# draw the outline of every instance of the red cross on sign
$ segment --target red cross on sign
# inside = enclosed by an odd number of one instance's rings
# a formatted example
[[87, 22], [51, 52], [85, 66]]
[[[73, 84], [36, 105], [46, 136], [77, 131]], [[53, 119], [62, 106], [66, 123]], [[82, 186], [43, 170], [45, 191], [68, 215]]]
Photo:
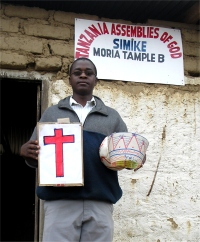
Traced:
[[63, 153], [63, 144], [66, 143], [73, 143], [75, 142], [74, 135], [63, 135], [63, 130], [62, 128], [60, 129], [54, 129], [54, 136], [45, 136], [43, 137], [44, 141], [44, 145], [54, 144], [55, 146], [55, 153], [56, 171], [56, 177], [64, 177], [64, 170]]

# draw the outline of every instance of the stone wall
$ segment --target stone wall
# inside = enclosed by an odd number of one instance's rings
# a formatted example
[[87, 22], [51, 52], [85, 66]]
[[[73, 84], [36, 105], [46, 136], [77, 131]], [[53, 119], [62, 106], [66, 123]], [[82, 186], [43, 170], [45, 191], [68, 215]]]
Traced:
[[[149, 20], [147, 25], [181, 28], [183, 42], [185, 86], [140, 83], [100, 80], [93, 93], [103, 99], [106, 104], [117, 109], [127, 124], [129, 131], [140, 133], [149, 140], [149, 146], [147, 152], [147, 160], [143, 168], [135, 172], [128, 170], [123, 170], [119, 172], [120, 183], [123, 190], [123, 196], [115, 206], [114, 214], [115, 228], [114, 242], [124, 241], [139, 242], [165, 241], [170, 242], [181, 241], [200, 242], [200, 198], [199, 194], [200, 184], [199, 180], [200, 168], [200, 79], [200, 67], [199, 63], [200, 45], [199, 32], [197, 26], [184, 24]], [[42, 103], [44, 109], [48, 106], [56, 103], [67, 95], [71, 94], [71, 88], [68, 83], [68, 68], [74, 57], [74, 19], [78, 18], [134, 24], [123, 20], [100, 19], [96, 16], [54, 11], [47, 11], [43, 9], [20, 6], [2, 5], [0, 12], [1, 35], [0, 46], [1, 56], [0, 60], [1, 66], [1, 76], [12, 76], [16, 78], [41, 79], [45, 90]]]

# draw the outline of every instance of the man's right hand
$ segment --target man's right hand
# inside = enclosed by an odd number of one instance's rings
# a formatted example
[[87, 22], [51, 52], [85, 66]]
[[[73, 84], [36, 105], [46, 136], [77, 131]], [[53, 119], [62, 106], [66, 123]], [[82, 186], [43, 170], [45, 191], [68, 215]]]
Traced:
[[20, 150], [20, 154], [27, 162], [30, 166], [37, 166], [38, 155], [39, 153], [40, 146], [38, 145], [38, 141], [36, 140], [29, 140], [29, 141], [22, 145]]

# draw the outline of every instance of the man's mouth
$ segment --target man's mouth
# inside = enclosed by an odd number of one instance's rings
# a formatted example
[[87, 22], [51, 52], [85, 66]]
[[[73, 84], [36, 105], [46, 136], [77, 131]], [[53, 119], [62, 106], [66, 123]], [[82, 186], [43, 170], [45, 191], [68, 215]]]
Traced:
[[78, 82], [78, 84], [83, 85], [88, 85], [88, 83], [83, 81], [79, 81], [81, 82]]

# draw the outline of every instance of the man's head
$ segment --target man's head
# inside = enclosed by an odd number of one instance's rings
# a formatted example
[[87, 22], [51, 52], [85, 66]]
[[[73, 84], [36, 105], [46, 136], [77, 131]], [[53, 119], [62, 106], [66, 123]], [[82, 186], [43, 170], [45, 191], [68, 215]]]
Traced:
[[86, 58], [78, 58], [80, 59], [76, 59], [72, 64], [70, 68], [69, 75], [69, 82], [72, 87], [74, 95], [75, 94], [77, 94], [83, 96], [88, 95], [92, 95], [93, 90], [95, 85], [96, 85], [98, 80], [97, 75], [97, 71], [96, 67], [92, 61], [90, 59]]
[[84, 60], [89, 60], [87, 61], [91, 62], [92, 66], [93, 65], [95, 72], [96, 77], [97, 75], [97, 69], [95, 65], [89, 58], [82, 57], [77, 59], [71, 64], [69, 72], [69, 75], [71, 75], [73, 67], [73, 66], [77, 61]]

